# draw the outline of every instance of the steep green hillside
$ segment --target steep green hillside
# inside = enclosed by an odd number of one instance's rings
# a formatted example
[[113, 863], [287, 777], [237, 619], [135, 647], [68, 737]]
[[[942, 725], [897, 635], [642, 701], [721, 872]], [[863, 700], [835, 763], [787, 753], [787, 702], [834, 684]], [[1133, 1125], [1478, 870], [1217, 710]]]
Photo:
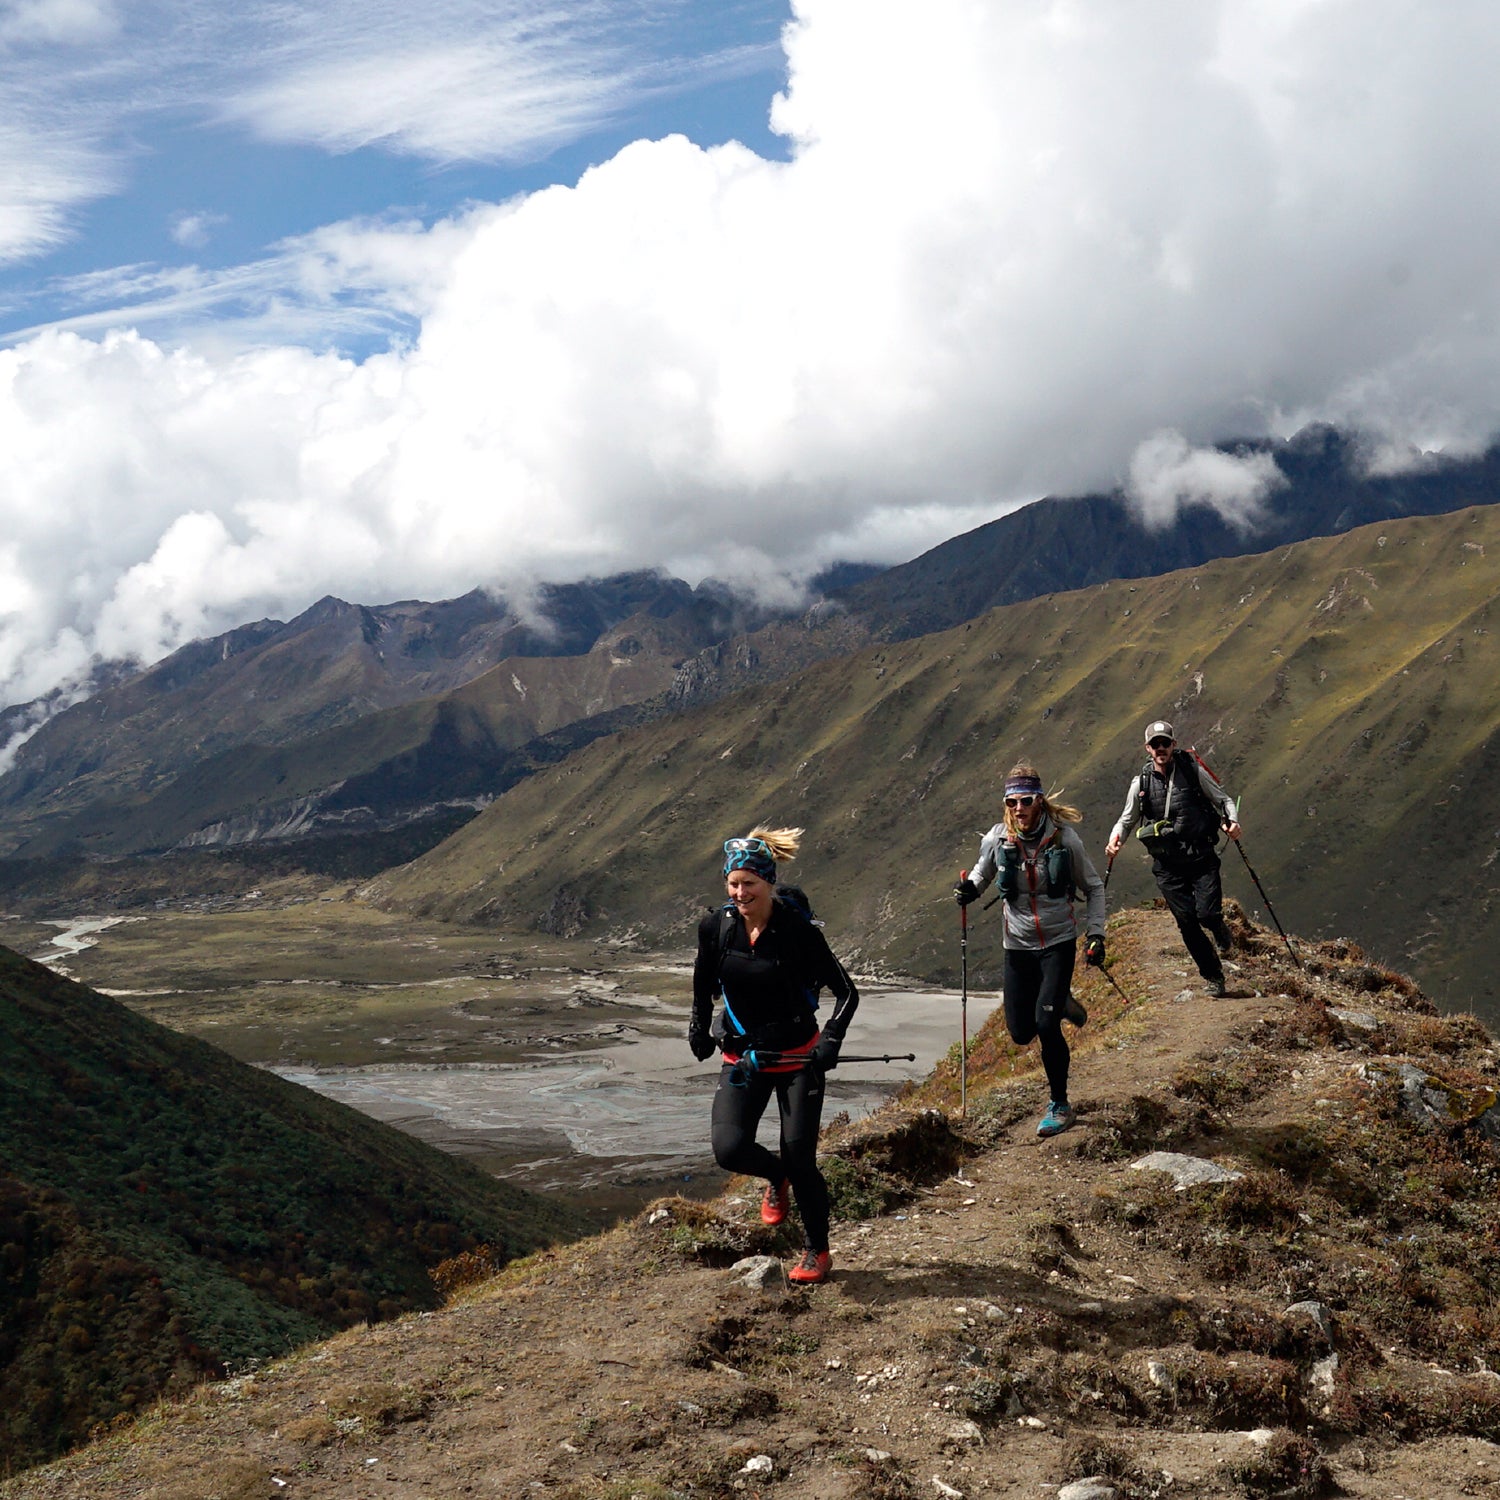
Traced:
[[442, 1260], [485, 1243], [504, 1259], [579, 1231], [567, 1213], [374, 1121], [133, 1014], [125, 1007], [0, 947], [0, 1433], [0, 1468], [61, 1452], [98, 1422], [141, 1409], [173, 1384], [271, 1355], [329, 1331], [437, 1303], [430, 1270]]
[[[512, 790], [434, 851], [370, 886], [375, 898], [458, 919], [640, 934], [654, 941], [686, 941], [691, 917], [716, 895], [719, 841], [762, 820], [806, 825], [809, 837], [795, 874], [810, 886], [842, 949], [870, 962], [950, 980], [957, 976], [957, 923], [947, 889], [998, 812], [998, 777], [1022, 754], [1086, 811], [1085, 839], [1099, 855], [1141, 754], [1143, 722], [1166, 713], [1244, 799], [1245, 845], [1286, 926], [1309, 932], [1341, 931], [1416, 972], [1446, 1004], [1474, 999], [1495, 1015], [1499, 994], [1487, 946], [1500, 813], [1495, 727], [1500, 716], [1500, 655], [1493, 635], [1500, 515], [1488, 506], [1438, 517], [1402, 520], [1144, 581], [1116, 582], [1002, 608], [946, 633], [861, 652], [676, 718], [599, 742]], [[993, 916], [976, 916], [970, 971], [979, 983], [996, 979]], [[1133, 851], [1118, 860], [1110, 891], [1118, 903], [1155, 893]], [[1227, 855], [1229, 890], [1257, 901], [1236, 855]]]

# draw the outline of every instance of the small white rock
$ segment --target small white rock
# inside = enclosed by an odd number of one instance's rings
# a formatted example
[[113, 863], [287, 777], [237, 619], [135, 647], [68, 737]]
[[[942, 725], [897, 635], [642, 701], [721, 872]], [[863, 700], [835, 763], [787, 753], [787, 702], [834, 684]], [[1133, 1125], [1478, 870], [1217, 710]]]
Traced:
[[932, 1478], [932, 1482], [937, 1492], [947, 1500], [964, 1500], [963, 1492], [949, 1485], [935, 1474]]
[[1118, 1500], [1119, 1491], [1101, 1477], [1092, 1477], [1068, 1484], [1060, 1488], [1057, 1494], [1057, 1500]]
[[778, 1291], [786, 1285], [785, 1273], [780, 1261], [774, 1256], [754, 1256], [738, 1261], [729, 1268], [729, 1275], [736, 1283], [757, 1290]]
[[1208, 1160], [1178, 1153], [1164, 1152], [1152, 1152], [1130, 1164], [1132, 1169], [1157, 1171], [1172, 1176], [1176, 1191], [1184, 1191], [1189, 1187], [1230, 1182], [1240, 1178], [1244, 1175], [1237, 1170], [1224, 1168]]
[[767, 1455], [762, 1454], [751, 1457], [739, 1472], [743, 1474], [771, 1474], [774, 1468], [773, 1460]]

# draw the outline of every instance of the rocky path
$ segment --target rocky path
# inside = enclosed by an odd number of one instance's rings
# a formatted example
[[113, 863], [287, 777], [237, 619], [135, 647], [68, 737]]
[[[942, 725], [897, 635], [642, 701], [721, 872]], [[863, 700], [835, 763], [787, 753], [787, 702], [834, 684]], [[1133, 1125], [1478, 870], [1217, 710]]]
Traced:
[[[1279, 946], [1247, 928], [1229, 1000], [1210, 1001], [1189, 977], [1168, 918], [1146, 911], [1126, 915], [1113, 967], [1129, 1006], [1095, 974], [1076, 985], [1094, 1015], [1074, 1045], [1075, 1129], [1051, 1141], [1034, 1135], [1045, 1092], [1033, 1058], [1008, 1059], [1009, 1079], [976, 1081], [965, 1121], [913, 1105], [833, 1135], [832, 1151], [884, 1163], [884, 1180], [908, 1189], [885, 1213], [835, 1224], [833, 1281], [813, 1290], [746, 1283], [731, 1261], [791, 1249], [759, 1225], [752, 1188], [707, 1206], [668, 1199], [601, 1238], [552, 1252], [461, 1293], [445, 1310], [347, 1334], [266, 1369], [205, 1390], [53, 1468], [0, 1485], [4, 1500], [251, 1500], [446, 1500], [465, 1495], [595, 1500], [743, 1495], [818, 1500], [1023, 1496], [1044, 1500], [1341, 1493], [1378, 1500], [1500, 1494], [1500, 1452], [1480, 1417], [1381, 1426], [1350, 1372], [1376, 1367], [1403, 1389], [1484, 1389], [1480, 1375], [1395, 1344], [1382, 1352], [1352, 1309], [1333, 1311], [1338, 1228], [1320, 1196], [1299, 1210], [1263, 1162], [1289, 1160], [1308, 1132], [1357, 1113], [1369, 1060], [1390, 1057], [1327, 1017], [1355, 1005], [1393, 1045], [1445, 1027], [1397, 992], [1357, 992], [1332, 958], [1322, 979], [1296, 975]], [[1157, 1147], [1244, 1171], [1243, 1186], [1174, 1192], [1170, 1178], [1131, 1165]], [[1482, 1066], [1488, 1039], [1471, 1034], [1467, 1066]]]

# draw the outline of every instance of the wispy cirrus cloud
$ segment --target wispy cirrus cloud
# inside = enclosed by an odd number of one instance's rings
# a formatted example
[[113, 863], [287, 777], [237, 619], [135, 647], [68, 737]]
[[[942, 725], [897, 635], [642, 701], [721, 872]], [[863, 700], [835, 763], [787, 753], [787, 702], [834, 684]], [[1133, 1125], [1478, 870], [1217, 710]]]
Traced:
[[534, 161], [618, 118], [636, 100], [714, 77], [730, 77], [765, 63], [766, 50], [689, 41], [680, 51], [660, 44], [692, 6], [655, 0], [562, 4], [555, 0], [431, 0], [420, 7], [398, 0], [228, 4], [221, 0], [141, 0], [120, 9], [101, 0], [4, 0], [0, 5], [0, 261], [29, 257], [64, 240], [79, 206], [117, 189], [136, 165], [131, 134], [149, 120], [169, 116], [215, 122], [263, 140], [342, 154], [370, 146], [433, 163]]

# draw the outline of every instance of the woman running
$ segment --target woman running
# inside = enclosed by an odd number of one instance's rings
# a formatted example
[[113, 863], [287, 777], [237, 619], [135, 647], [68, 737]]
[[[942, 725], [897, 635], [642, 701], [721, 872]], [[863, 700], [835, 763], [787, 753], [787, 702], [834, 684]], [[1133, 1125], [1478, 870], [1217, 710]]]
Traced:
[[1068, 1096], [1070, 1050], [1060, 1024], [1069, 1014], [1077, 941], [1076, 897], [1080, 889], [1087, 893], [1085, 962], [1102, 966], [1105, 954], [1106, 890], [1074, 828], [1082, 816], [1078, 809], [1049, 800], [1035, 767], [1020, 762], [1005, 777], [1004, 819], [984, 836], [975, 866], [954, 889], [960, 906], [972, 902], [998, 877], [1004, 902], [1004, 1011], [1008, 1032], [1019, 1047], [1037, 1037], [1052, 1099], [1036, 1133], [1049, 1137], [1070, 1128], [1076, 1117]]
[[[795, 857], [803, 830], [757, 828], [750, 835], [725, 842], [723, 871], [729, 902], [700, 922], [688, 1042], [697, 1060], [706, 1060], [720, 1044], [725, 1055], [712, 1108], [712, 1144], [716, 1162], [730, 1172], [766, 1179], [760, 1217], [768, 1226], [783, 1223], [794, 1195], [802, 1221], [806, 1251], [787, 1276], [796, 1283], [820, 1283], [830, 1275], [828, 1189], [815, 1160], [827, 1072], [836, 1066], [841, 1043], [859, 1001], [856, 986], [831, 951], [820, 929], [796, 905], [777, 896], [777, 865]], [[781, 1119], [778, 1154], [756, 1142], [757, 1126], [774, 1094]], [[834, 997], [834, 1010], [820, 1030], [816, 1015], [819, 991], [826, 987]], [[723, 998], [722, 1014], [710, 1024], [715, 998]]]

